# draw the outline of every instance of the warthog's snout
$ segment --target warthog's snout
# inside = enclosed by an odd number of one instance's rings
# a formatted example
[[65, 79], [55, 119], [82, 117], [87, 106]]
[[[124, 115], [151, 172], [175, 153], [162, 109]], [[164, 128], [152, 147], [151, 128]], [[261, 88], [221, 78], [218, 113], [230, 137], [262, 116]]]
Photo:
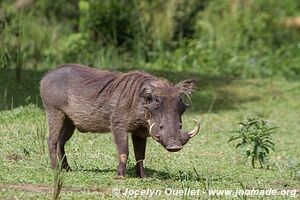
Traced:
[[171, 143], [165, 148], [170, 152], [176, 152], [182, 149], [182, 147], [183, 147], [181, 143], [175, 141], [171, 141]]
[[148, 121], [149, 125], [149, 132], [152, 137], [157, 141], [161, 143], [169, 152], [176, 152], [182, 149], [185, 144], [193, 137], [199, 132], [200, 128], [200, 123], [196, 120], [194, 119], [195, 124], [195, 128], [192, 130], [188, 132], [187, 131], [177, 130], [178, 134], [166, 133], [161, 133], [153, 131], [154, 128], [156, 124]]

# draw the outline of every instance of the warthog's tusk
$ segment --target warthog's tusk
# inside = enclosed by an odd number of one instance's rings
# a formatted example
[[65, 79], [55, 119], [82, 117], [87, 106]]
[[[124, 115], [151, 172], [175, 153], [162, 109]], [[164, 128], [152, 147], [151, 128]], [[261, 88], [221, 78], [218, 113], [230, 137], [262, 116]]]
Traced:
[[150, 125], [149, 131], [150, 135], [152, 135], [152, 131], [151, 131], [153, 127], [155, 124], [156, 123], [154, 123]]
[[197, 120], [193, 119], [193, 120], [196, 124], [194, 129], [191, 131], [187, 133], [190, 135], [190, 138], [194, 137], [199, 131], [200, 129], [200, 124]]
[[147, 120], [149, 127], [149, 132], [151, 136], [152, 134], [152, 129], [155, 124], [154, 122], [152, 125], [150, 120]]

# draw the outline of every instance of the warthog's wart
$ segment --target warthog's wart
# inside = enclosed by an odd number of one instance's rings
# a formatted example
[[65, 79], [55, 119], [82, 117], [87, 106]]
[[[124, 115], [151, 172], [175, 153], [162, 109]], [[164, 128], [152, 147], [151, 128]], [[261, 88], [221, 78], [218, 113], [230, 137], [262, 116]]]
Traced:
[[149, 135], [164, 146], [167, 150], [172, 152], [179, 151], [188, 140], [199, 132], [200, 126], [197, 120], [195, 129], [190, 132], [181, 130], [181, 116], [188, 107], [182, 100], [182, 95], [190, 95], [194, 86], [194, 81], [190, 80], [186, 80], [174, 85], [164, 79], [155, 77], [147, 73], [138, 71], [124, 73], [103, 71], [76, 64], [65, 64], [46, 74], [41, 81], [40, 86], [40, 92], [48, 118], [49, 128], [49, 137], [48, 142], [51, 162], [51, 166], [55, 167], [57, 163], [57, 155], [62, 161], [62, 167], [69, 170], [69, 166], [65, 154], [64, 145], [71, 137], [75, 128], [82, 132], [106, 132], [111, 131], [115, 142], [119, 157], [119, 162], [117, 174], [124, 177], [126, 169], [126, 163], [128, 155], [128, 133], [132, 133], [132, 138], [136, 162], [136, 172], [139, 177], [145, 177], [143, 163], [145, 156], [146, 140]]

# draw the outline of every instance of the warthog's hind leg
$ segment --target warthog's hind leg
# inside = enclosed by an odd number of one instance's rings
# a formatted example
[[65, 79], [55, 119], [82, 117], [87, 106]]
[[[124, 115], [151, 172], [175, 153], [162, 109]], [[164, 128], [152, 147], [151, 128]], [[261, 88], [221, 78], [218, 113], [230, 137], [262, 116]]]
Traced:
[[51, 162], [51, 166], [54, 170], [57, 166], [57, 149], [59, 137], [61, 130], [62, 129], [65, 117], [65, 115], [62, 111], [55, 109], [47, 109], [48, 120], [49, 132], [48, 143], [50, 160]]
[[64, 144], [69, 140], [73, 133], [75, 128], [71, 121], [61, 110], [53, 109], [49, 109], [47, 110], [48, 118], [49, 132], [48, 143], [51, 166], [54, 170], [56, 168], [58, 164], [57, 162], [57, 158], [59, 158], [64, 169], [69, 170], [69, 166], [67, 162], [67, 159], [65, 155]]
[[59, 149], [58, 155], [62, 162], [62, 168], [68, 170], [66, 171], [70, 170], [69, 163], [68, 165], [67, 158], [65, 152], [64, 146], [66, 142], [70, 139], [74, 132], [75, 128], [75, 127], [72, 122], [68, 117], [65, 117], [62, 129], [61, 130], [58, 143]]

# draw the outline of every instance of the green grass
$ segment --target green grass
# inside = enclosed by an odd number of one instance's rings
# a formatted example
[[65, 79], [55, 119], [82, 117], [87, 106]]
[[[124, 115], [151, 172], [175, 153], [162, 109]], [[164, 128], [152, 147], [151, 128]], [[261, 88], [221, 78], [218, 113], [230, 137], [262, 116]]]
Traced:
[[[149, 138], [147, 147], [145, 165], [147, 174], [149, 178], [142, 180], [135, 177], [133, 149], [131, 143], [126, 178], [122, 179], [116, 179], [117, 156], [111, 134], [81, 134], [77, 130], [66, 146], [66, 150], [70, 165], [74, 171], [63, 173], [63, 188], [61, 194], [61, 199], [96, 199], [101, 198], [116, 199], [112, 194], [112, 188], [147, 189], [162, 189], [170, 188], [181, 189], [185, 187], [202, 190], [209, 189], [250, 189], [254, 188], [267, 189], [300, 189], [300, 178], [295, 171], [299, 170], [300, 154], [300, 122], [300, 81], [287, 81], [281, 78], [265, 79], [250, 79], [242, 80], [219, 77], [200, 76], [196, 74], [187, 74], [177, 78], [176, 74], [167, 75], [163, 72], [151, 71], [156, 74], [163, 74], [172, 80], [188, 77], [194, 77], [198, 79], [199, 87], [192, 97], [192, 109], [183, 116], [184, 128], [191, 129], [194, 125], [191, 119], [195, 118], [200, 119], [202, 125], [201, 132], [194, 138], [179, 153], [169, 153], [159, 144]], [[13, 108], [1, 105], [0, 110], [0, 198], [5, 199], [17, 198], [22, 199], [49, 199], [53, 198], [54, 171], [50, 169], [47, 145], [42, 132], [48, 132], [45, 114], [40, 105], [33, 99], [27, 103], [25, 97], [38, 95], [37, 86], [42, 72], [37, 72], [32, 82], [27, 84], [35, 85], [32, 91], [22, 90], [27, 87], [25, 82], [19, 83], [7, 84], [7, 99], [14, 97], [16, 101]], [[246, 115], [259, 116], [270, 121], [278, 127], [274, 139], [276, 152], [270, 152], [270, 169], [252, 169], [250, 162], [244, 163], [242, 158], [235, 148], [235, 143], [226, 143], [232, 135], [231, 130], [236, 129], [240, 120]], [[192, 196], [185, 197], [175, 196], [164, 196], [170, 199], [192, 198]], [[1, 85], [0, 102], [5, 87]], [[298, 162], [298, 168], [293, 164], [290, 160]], [[160, 195], [153, 199], [163, 199]], [[18, 189], [15, 185], [22, 185]], [[28, 77], [25, 71], [24, 78]], [[279, 196], [278, 199], [287, 199]], [[205, 198], [204, 193], [201, 197]]]

